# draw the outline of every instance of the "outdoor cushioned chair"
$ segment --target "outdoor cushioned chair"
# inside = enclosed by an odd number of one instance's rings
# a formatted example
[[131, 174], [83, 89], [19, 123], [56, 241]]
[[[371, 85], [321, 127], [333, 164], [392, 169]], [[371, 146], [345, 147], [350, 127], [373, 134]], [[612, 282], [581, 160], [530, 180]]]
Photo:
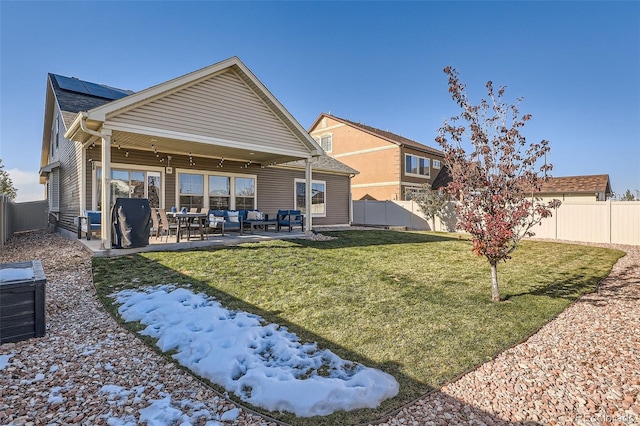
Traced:
[[279, 232], [281, 227], [288, 227], [289, 232], [291, 232], [293, 226], [299, 226], [303, 232], [304, 231], [303, 216], [300, 210], [278, 210], [277, 217], [277, 229]]
[[83, 231], [86, 235], [86, 239], [90, 241], [93, 231], [100, 231], [101, 227], [101, 211], [84, 211], [82, 216], [78, 216], [78, 222], [77, 233], [78, 239], [82, 238]]
[[225, 231], [239, 231], [242, 236], [243, 230], [243, 219], [238, 211], [220, 210], [209, 210], [209, 216], [208, 225], [209, 229], [220, 229], [223, 236]]

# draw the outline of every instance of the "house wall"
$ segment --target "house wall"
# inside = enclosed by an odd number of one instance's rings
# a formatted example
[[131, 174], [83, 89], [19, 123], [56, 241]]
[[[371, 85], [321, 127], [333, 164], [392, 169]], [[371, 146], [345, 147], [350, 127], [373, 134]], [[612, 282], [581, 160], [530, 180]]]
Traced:
[[[177, 175], [176, 169], [192, 169], [196, 171], [205, 171], [240, 174], [256, 175], [257, 199], [257, 208], [262, 211], [274, 217], [278, 209], [294, 209], [294, 189], [295, 179], [305, 179], [305, 173], [303, 169], [296, 169], [285, 167], [263, 167], [253, 164], [245, 168], [245, 163], [225, 161], [220, 168], [220, 159], [193, 157], [194, 166], [190, 166], [189, 155], [172, 155], [171, 166], [174, 170], [172, 174], [164, 174], [163, 186], [164, 208], [168, 209], [172, 206], [179, 206], [176, 197]], [[317, 225], [340, 224], [349, 224], [350, 194], [349, 176], [316, 171], [312, 171], [313, 180], [326, 181], [326, 217], [313, 217], [313, 223]], [[167, 161], [163, 162], [153, 152], [134, 150], [120, 149], [113, 147], [111, 151], [111, 157], [112, 163], [129, 164], [132, 168], [157, 167], [164, 167]], [[95, 146], [87, 157], [93, 159], [97, 164], [100, 160], [100, 146]], [[91, 191], [93, 175], [92, 167], [88, 165], [86, 175], [88, 191]], [[93, 201], [90, 193], [86, 208], [90, 210]]]
[[[438, 156], [431, 154], [427, 154], [422, 151], [406, 146], [403, 146], [400, 158], [401, 159], [399, 173], [401, 177], [402, 185], [400, 194], [402, 194], [402, 199], [404, 199], [405, 189], [420, 187], [425, 183], [431, 185], [440, 171], [440, 168], [434, 168], [433, 163], [434, 159], [440, 161], [442, 166], [443, 157]], [[429, 159], [429, 177], [425, 177], [409, 175], [405, 174], [405, 166], [406, 154], [412, 155]]]
[[324, 135], [332, 135], [332, 150], [326, 153], [360, 172], [352, 180], [352, 195], [354, 200], [366, 199], [385, 200], [404, 200], [404, 187], [419, 186], [425, 182], [431, 183], [435, 178], [439, 170], [431, 168], [431, 177], [426, 179], [420, 177], [408, 176], [404, 175], [404, 154], [408, 153], [423, 157], [430, 158], [430, 167], [434, 158], [441, 160], [442, 158], [408, 147], [403, 147], [379, 137], [329, 117], [323, 117], [310, 132], [311, 136], [315, 138], [320, 138]]
[[58, 120], [59, 132], [57, 138], [54, 131], [51, 136], [53, 142], [52, 146], [53, 150], [49, 154], [49, 164], [60, 160], [60, 174], [59, 178], [60, 198], [60, 203], [59, 220], [56, 226], [72, 231], [76, 229], [74, 222], [80, 211], [80, 189], [81, 167], [81, 146], [62, 137], [66, 129], [61, 113], [57, 105], [54, 108], [53, 126]]
[[173, 132], [184, 133], [223, 140], [278, 152], [300, 152], [300, 142], [287, 126], [275, 116], [274, 112], [232, 71], [226, 71], [198, 83], [109, 118], [109, 125], [139, 126]]

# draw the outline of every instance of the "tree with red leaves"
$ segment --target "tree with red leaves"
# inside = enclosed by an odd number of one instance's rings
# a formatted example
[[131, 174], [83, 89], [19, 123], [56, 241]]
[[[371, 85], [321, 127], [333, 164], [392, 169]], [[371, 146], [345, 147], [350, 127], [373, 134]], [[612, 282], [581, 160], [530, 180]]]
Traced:
[[[492, 297], [493, 302], [500, 301], [497, 270], [498, 262], [508, 260], [522, 238], [534, 235], [532, 227], [540, 223], [543, 218], [550, 217], [553, 209], [561, 204], [557, 199], [544, 203], [536, 196], [553, 165], [542, 161], [550, 150], [548, 141], [543, 140], [539, 143], [528, 143], [520, 131], [531, 118], [530, 114], [520, 115], [518, 105], [523, 99], [518, 97], [516, 105], [509, 105], [503, 99], [505, 87], [501, 86], [496, 95], [491, 80], [485, 84], [489, 100], [482, 99], [479, 105], [473, 105], [467, 98], [465, 84], [460, 81], [458, 71], [448, 66], [444, 70], [448, 77], [449, 92], [463, 112], [444, 122], [436, 139], [445, 153], [444, 163], [449, 169], [452, 180], [445, 189], [457, 199], [458, 228], [471, 234], [474, 254], [486, 257], [491, 267]], [[462, 146], [470, 143], [469, 153]]]

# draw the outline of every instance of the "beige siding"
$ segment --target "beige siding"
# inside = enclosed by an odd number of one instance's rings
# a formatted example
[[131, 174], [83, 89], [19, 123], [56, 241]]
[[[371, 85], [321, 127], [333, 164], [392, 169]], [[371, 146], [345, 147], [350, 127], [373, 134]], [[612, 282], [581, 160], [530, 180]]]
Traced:
[[235, 73], [229, 71], [176, 92], [108, 119], [108, 123], [134, 125], [203, 136], [241, 143], [251, 144], [259, 151], [261, 146], [265, 149], [275, 149], [300, 151], [300, 142], [263, 102]]
[[57, 150], [54, 142], [54, 150], [51, 161], [60, 161], [60, 174], [59, 178], [60, 200], [60, 218], [58, 226], [72, 232], [76, 232], [75, 220], [81, 210], [80, 205], [80, 188], [81, 166], [80, 145], [66, 139], [62, 136], [66, 130], [60, 112], [56, 109], [56, 113], [53, 118], [58, 117], [60, 130]]
[[[275, 168], [268, 167], [264, 168], [257, 165], [252, 165], [245, 168], [243, 163], [225, 161], [221, 167], [218, 159], [194, 157], [195, 167], [190, 166], [188, 155], [172, 155], [171, 165], [174, 169], [173, 174], [164, 174], [164, 209], [177, 205], [176, 196], [176, 169], [227, 173], [255, 175], [257, 180], [257, 208], [274, 218], [278, 209], [290, 209], [294, 207], [294, 185], [295, 179], [304, 179], [306, 173], [301, 169]], [[314, 217], [313, 221], [315, 225], [338, 224], [349, 224], [349, 177], [345, 175], [339, 175], [317, 172], [313, 172], [313, 179], [326, 181], [326, 193], [327, 212], [324, 218]], [[152, 166], [157, 167], [166, 165], [153, 152], [134, 150], [118, 149], [114, 147], [111, 151], [112, 163], [128, 164], [133, 169], [142, 169], [146, 166]], [[88, 155], [96, 161], [100, 161], [99, 148], [93, 148]], [[88, 190], [90, 192], [92, 175], [91, 167], [87, 167]], [[91, 198], [88, 196], [88, 209], [91, 205]]]

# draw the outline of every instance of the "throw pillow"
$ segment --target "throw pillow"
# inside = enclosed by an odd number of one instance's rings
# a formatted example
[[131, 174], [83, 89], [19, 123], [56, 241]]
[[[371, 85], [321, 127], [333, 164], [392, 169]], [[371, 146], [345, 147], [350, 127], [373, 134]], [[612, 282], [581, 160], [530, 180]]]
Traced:
[[239, 217], [238, 214], [240, 214], [236, 211], [237, 212], [228, 212], [228, 216], [229, 222], [236, 223], [240, 222], [239, 221]]
[[254, 211], [248, 211], [247, 214], [247, 220], [261, 220], [259, 219], [258, 218], [258, 213], [260, 212]]
[[256, 214], [256, 220], [264, 220], [264, 217], [262, 212], [257, 211]]

